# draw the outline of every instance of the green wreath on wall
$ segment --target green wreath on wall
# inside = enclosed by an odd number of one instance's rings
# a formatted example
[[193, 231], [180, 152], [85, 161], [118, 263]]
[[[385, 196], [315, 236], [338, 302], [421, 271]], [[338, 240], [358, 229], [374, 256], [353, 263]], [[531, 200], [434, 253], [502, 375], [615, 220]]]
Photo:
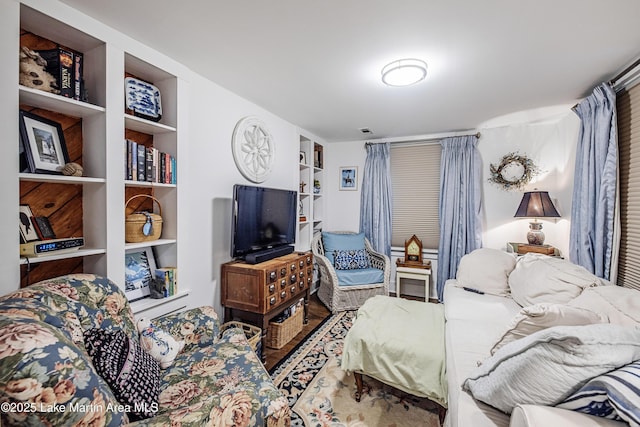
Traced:
[[490, 175], [489, 182], [499, 186], [506, 191], [515, 190], [522, 190], [526, 184], [530, 182], [533, 177], [537, 175], [540, 171], [531, 159], [525, 155], [521, 155], [516, 152], [511, 152], [502, 157], [501, 161], [498, 165], [490, 164]]

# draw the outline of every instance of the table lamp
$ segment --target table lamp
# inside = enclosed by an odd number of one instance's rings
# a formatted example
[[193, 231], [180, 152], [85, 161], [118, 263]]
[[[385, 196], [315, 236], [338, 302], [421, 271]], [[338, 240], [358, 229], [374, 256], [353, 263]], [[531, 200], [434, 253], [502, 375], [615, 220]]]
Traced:
[[533, 191], [529, 192], [525, 192], [514, 217], [520, 217], [535, 218], [530, 224], [530, 229], [527, 235], [527, 240], [530, 245], [544, 245], [545, 234], [542, 231], [542, 223], [538, 222], [536, 218], [541, 218], [560, 217], [560, 216], [549, 196], [548, 192], [544, 191]]

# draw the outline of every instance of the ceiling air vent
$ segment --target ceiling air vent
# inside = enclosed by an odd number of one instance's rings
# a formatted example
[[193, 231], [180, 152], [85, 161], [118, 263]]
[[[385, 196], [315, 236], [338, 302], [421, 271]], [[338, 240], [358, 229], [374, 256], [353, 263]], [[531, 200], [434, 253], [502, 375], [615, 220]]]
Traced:
[[374, 133], [373, 132], [370, 128], [368, 128], [364, 127], [366, 128], [359, 128], [359, 131], [363, 134], [369, 135]]

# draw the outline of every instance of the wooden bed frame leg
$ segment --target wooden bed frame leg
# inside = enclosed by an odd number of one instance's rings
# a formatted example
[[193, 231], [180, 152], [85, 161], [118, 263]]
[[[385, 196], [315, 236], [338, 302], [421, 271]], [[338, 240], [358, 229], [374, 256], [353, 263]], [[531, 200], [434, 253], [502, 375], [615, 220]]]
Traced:
[[438, 405], [438, 414], [440, 423], [440, 427], [444, 425], [444, 420], [446, 415], [447, 409], [440, 405]]
[[360, 402], [362, 394], [363, 387], [363, 383], [362, 374], [355, 371], [354, 375], [357, 388], [355, 395], [355, 398], [356, 402]]

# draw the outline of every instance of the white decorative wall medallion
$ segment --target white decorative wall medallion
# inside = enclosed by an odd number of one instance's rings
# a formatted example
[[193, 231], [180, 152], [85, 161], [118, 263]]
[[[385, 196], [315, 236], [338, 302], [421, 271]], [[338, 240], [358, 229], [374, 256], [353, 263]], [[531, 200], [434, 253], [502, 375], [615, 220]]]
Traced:
[[264, 123], [256, 117], [251, 116], [241, 119], [236, 125], [232, 139], [232, 149], [234, 160], [238, 169], [245, 178], [255, 183], [260, 183], [266, 180], [272, 169], [275, 155], [275, 147], [271, 136]]

